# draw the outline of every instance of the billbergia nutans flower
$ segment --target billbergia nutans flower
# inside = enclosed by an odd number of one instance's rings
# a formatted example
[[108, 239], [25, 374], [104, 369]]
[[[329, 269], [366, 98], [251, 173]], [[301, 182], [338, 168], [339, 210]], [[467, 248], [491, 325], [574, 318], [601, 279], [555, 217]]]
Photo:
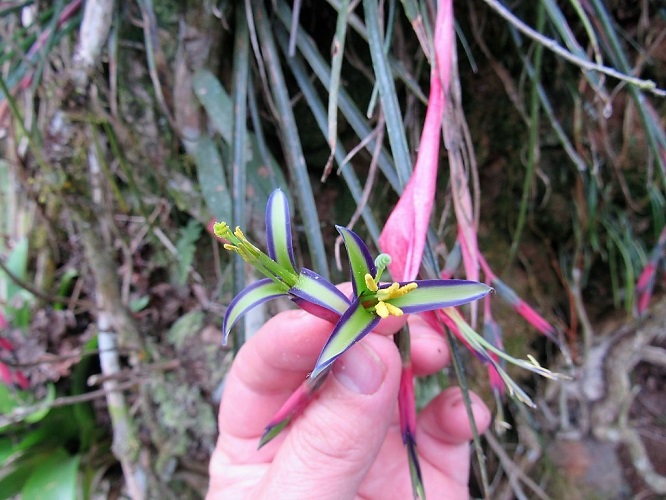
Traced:
[[288, 297], [304, 310], [335, 323], [332, 332], [308, 378], [279, 411], [275, 418], [268, 424], [260, 444], [264, 444], [277, 435], [305, 406], [336, 359], [373, 329], [382, 318], [461, 305], [484, 297], [492, 289], [483, 283], [461, 280], [445, 280], [439, 279], [402, 282], [384, 283], [380, 279], [391, 258], [386, 254], [380, 254], [374, 261], [367, 246], [357, 234], [341, 226], [336, 226], [344, 241], [351, 268], [352, 295], [348, 298], [331, 283], [308, 269], [296, 270], [293, 254], [288, 203], [285, 195], [279, 189], [272, 193], [267, 206], [266, 220], [268, 256], [250, 242], [238, 227], [233, 232], [225, 222], [214, 224], [215, 235], [228, 241], [224, 248], [235, 252], [267, 277], [247, 287], [230, 304], [226, 312], [223, 324], [225, 340], [235, 322], [246, 312], [257, 305], [280, 296]]
[[247, 287], [232, 300], [225, 314], [223, 328], [225, 343], [233, 325], [247, 311], [260, 304], [281, 296], [287, 296], [304, 310], [324, 319], [335, 321], [346, 311], [350, 303], [346, 296], [333, 285], [315, 272], [304, 268], [296, 272], [292, 245], [291, 224], [287, 196], [279, 189], [273, 192], [269, 198], [266, 211], [266, 224], [268, 256], [248, 241], [240, 228], [236, 228], [233, 232], [225, 222], [216, 223], [213, 228], [215, 235], [230, 242], [225, 244], [225, 248], [236, 252], [247, 262], [267, 277]]

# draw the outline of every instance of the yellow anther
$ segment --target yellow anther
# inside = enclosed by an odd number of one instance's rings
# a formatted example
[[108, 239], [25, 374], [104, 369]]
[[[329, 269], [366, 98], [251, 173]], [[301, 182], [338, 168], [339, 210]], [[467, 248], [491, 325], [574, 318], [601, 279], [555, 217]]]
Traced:
[[367, 288], [372, 292], [377, 292], [378, 290], [378, 286], [374, 279], [370, 274], [366, 274], [364, 277]]
[[239, 249], [236, 245], [228, 244], [224, 244], [223, 246], [226, 250], [238, 252], [239, 250]]
[[218, 222], [214, 224], [213, 228], [214, 234], [218, 237], [222, 238], [226, 238], [227, 236], [230, 232], [228, 224], [225, 222]]
[[238, 225], [235, 229], [234, 234], [236, 237], [242, 241], [247, 241], [247, 239], [239, 226]]
[[412, 282], [401, 287], [399, 284], [394, 282], [393, 284], [386, 288], [382, 289], [377, 292], [377, 299], [383, 301], [393, 299], [404, 295], [418, 287], [417, 283]]
[[385, 303], [380, 301], [376, 304], [375, 309], [376, 314], [382, 318], [387, 318], [389, 315], [388, 307]]
[[375, 307], [375, 313], [382, 318], [386, 318], [389, 316], [394, 316], [398, 317], [404, 315], [403, 311], [399, 308], [389, 303], [384, 302], [379, 300]]
[[414, 282], [405, 285], [401, 287], [393, 294], [392, 298], [394, 298], [402, 296], [415, 289], [418, 288], [418, 284]]
[[381, 301], [386, 300], [393, 298], [394, 293], [398, 291], [400, 285], [397, 283], [393, 283], [388, 287], [377, 291], [377, 299]]
[[402, 310], [399, 308], [389, 303], [385, 303], [386, 306], [390, 315], [398, 317], [402, 316], [404, 314]]

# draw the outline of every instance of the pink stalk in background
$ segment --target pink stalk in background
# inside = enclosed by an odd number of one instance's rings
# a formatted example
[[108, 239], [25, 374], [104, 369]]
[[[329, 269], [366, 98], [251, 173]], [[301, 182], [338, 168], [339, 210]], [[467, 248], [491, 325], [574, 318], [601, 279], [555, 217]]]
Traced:
[[[19, 370], [15, 370], [0, 360], [0, 381], [6, 385], [10, 386], [14, 385], [24, 390], [28, 388], [29, 382], [25, 375]], [[0, 354], [7, 354], [12, 355], [14, 348], [13, 343], [8, 339], [4, 338], [0, 338]], [[6, 328], [9, 326], [3, 314], [0, 311], [0, 328]]]
[[556, 330], [551, 324], [522, 299], [505, 283], [496, 276], [481, 253], [479, 251], [478, 258], [485, 275], [486, 283], [494, 287], [498, 295], [504, 300], [519, 314], [527, 321], [550, 340], [561, 347]]
[[[382, 251], [391, 255], [392, 261], [389, 267], [392, 277], [404, 281], [410, 281], [416, 278], [420, 270], [435, 193], [443, 117], [448, 90], [455, 46], [453, 10], [452, 0], [440, 0], [438, 6], [434, 37], [434, 59], [431, 71], [429, 100], [414, 171], [398, 202], [389, 217], [379, 238], [379, 244]], [[416, 423], [416, 409], [411, 361], [408, 354], [404, 356], [398, 400], [403, 440], [407, 448], [410, 467], [413, 472], [413, 484], [415, 493], [423, 490], [415, 447]]]
[[644, 315], [649, 305], [656, 279], [656, 275], [659, 268], [660, 264], [664, 258], [666, 250], [666, 225], [662, 230], [657, 244], [650, 254], [648, 262], [642, 272], [637, 282], [636, 289], [637, 300], [636, 303], [636, 312], [638, 316]]

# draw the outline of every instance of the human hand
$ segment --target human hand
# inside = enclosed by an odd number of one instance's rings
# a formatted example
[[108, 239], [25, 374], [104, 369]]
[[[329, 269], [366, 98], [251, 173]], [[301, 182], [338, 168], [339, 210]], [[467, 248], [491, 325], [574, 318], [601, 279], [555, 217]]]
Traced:
[[[257, 445], [267, 423], [311, 370], [332, 329], [331, 324], [302, 311], [294, 310], [278, 314], [264, 325], [240, 350], [228, 376], [219, 413], [220, 435], [211, 460], [208, 499], [284, 498], [288, 499], [411, 498], [412, 490], [406, 454], [399, 427], [397, 403], [401, 366], [398, 350], [389, 335], [398, 331], [404, 322], [403, 318], [389, 318], [339, 359], [317, 397], [295, 421], [275, 439], [259, 450]], [[416, 440], [426, 493], [431, 498], [468, 498], [468, 490], [471, 432], [460, 388], [451, 388], [442, 392], [418, 416]], [[443, 338], [418, 317], [410, 317], [413, 373], [423, 375], [440, 371], [449, 361], [448, 348]], [[483, 433], [490, 423], [490, 412], [477, 395], [470, 394], [477, 427]]]

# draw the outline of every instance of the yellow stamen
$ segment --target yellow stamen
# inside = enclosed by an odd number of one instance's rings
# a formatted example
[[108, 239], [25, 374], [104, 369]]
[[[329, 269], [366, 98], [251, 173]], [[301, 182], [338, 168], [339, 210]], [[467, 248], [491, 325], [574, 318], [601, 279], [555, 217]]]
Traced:
[[247, 239], [239, 226], [238, 225], [235, 229], [234, 233], [236, 236], [238, 238], [243, 241], [247, 241]]
[[389, 312], [386, 304], [385, 303], [380, 301], [376, 304], [375, 309], [376, 314], [381, 318], [386, 318], [389, 316]]
[[238, 252], [239, 250], [239, 249], [236, 245], [228, 244], [224, 244], [223, 246], [226, 250]]
[[383, 319], [389, 316], [394, 316], [399, 317], [403, 315], [403, 311], [399, 308], [389, 303], [384, 302], [379, 300], [375, 307], [375, 311], [378, 316]]
[[405, 285], [401, 287], [393, 294], [392, 298], [396, 298], [402, 296], [415, 289], [418, 288], [418, 284], [414, 282]]
[[377, 291], [377, 299], [383, 301], [393, 299], [404, 295], [418, 287], [417, 283], [414, 282], [401, 286], [397, 283], [394, 282], [393, 284], [386, 288]]
[[398, 317], [402, 316], [404, 314], [402, 310], [399, 308], [389, 303], [384, 303], [386, 306], [390, 315]]
[[218, 237], [223, 238], [227, 238], [227, 236], [230, 232], [228, 224], [225, 222], [218, 222], [214, 224], [213, 228], [214, 234]]
[[366, 274], [364, 277], [367, 288], [372, 292], [377, 292], [378, 290], [378, 286], [374, 279], [370, 274]]

